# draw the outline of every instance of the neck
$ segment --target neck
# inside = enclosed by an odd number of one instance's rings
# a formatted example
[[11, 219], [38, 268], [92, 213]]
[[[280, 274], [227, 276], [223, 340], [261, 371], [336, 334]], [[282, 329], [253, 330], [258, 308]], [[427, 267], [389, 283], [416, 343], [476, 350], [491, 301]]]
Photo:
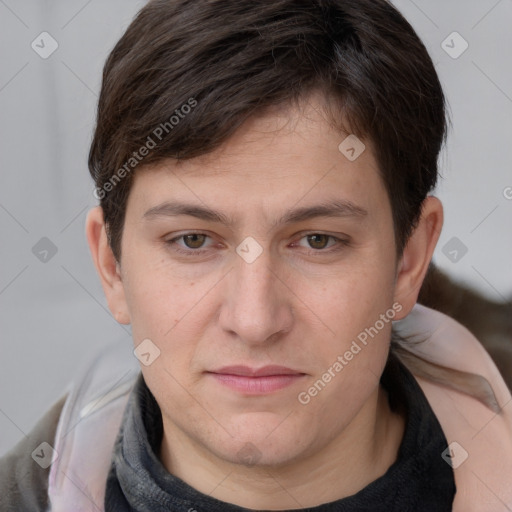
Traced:
[[222, 501], [248, 508], [275, 510], [307, 508], [337, 500], [354, 494], [384, 474], [395, 461], [405, 428], [405, 418], [390, 411], [386, 392], [380, 385], [349, 425], [334, 439], [306, 457], [277, 466], [243, 466], [216, 457], [190, 438], [185, 433], [163, 418], [164, 430], [160, 459], [167, 470], [201, 492]]

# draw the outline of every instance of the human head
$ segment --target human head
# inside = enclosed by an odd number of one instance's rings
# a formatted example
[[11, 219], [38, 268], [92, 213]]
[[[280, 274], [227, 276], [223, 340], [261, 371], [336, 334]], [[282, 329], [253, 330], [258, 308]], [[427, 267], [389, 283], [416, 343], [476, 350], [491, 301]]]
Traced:
[[[260, 464], [278, 466], [303, 460], [332, 446], [349, 429], [355, 443], [380, 402], [378, 384], [388, 353], [392, 320], [404, 316], [412, 308], [439, 234], [442, 215], [433, 198], [424, 199], [436, 181], [438, 152], [445, 134], [444, 100], [433, 66], [422, 44], [402, 17], [387, 2], [291, 3], [197, 2], [150, 2], [137, 17], [107, 60], [99, 106], [98, 124], [91, 151], [91, 169], [100, 193], [103, 218], [96, 209], [88, 218], [88, 237], [111, 311], [120, 322], [131, 323], [136, 346], [148, 339], [162, 354], [141, 371], [161, 408], [164, 425], [164, 446], [193, 448], [175, 458], [181, 468], [171, 467], [182, 478], [183, 461], [193, 452], [216, 464], [240, 462], [239, 453], [248, 445], [259, 450]], [[303, 384], [257, 397], [229, 393], [211, 378], [222, 365], [289, 365]], [[299, 205], [319, 205], [334, 195], [364, 205], [367, 214], [345, 215], [343, 219], [303, 220], [287, 225], [278, 222]], [[329, 255], [305, 256], [298, 246], [298, 227], [348, 233], [346, 248]], [[177, 229], [208, 232], [217, 243], [200, 256], [177, 255]], [[231, 224], [210, 219], [176, 220], [165, 203], [179, 201], [209, 207], [234, 220]], [[337, 148], [348, 134], [355, 134], [367, 147], [352, 163]], [[329, 371], [337, 372], [330, 385], [310, 402], [296, 397]], [[263, 253], [250, 263], [234, 251], [247, 235], [260, 244]], [[366, 330], [374, 333], [368, 347], [355, 347], [346, 367], [336, 371], [336, 362]], [[107, 189], [104, 184], [133, 157], [138, 161]], [[421, 213], [424, 220], [408, 239]]]

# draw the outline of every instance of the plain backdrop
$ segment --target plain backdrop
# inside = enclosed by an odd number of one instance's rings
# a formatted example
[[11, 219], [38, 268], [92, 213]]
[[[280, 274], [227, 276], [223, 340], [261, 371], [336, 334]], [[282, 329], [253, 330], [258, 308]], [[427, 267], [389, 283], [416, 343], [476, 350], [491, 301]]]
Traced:
[[[118, 325], [110, 315], [86, 245], [84, 226], [86, 212], [96, 204], [86, 162], [93, 127], [102, 68], [106, 57], [144, 1], [129, 0], [0, 0], [0, 232], [0, 455], [29, 432], [42, 413], [61, 396], [83, 363], [115, 339], [125, 339], [128, 351], [131, 341], [129, 328]], [[432, 56], [448, 99], [453, 127], [441, 159], [442, 180], [435, 194], [445, 203], [445, 223], [434, 261], [457, 279], [471, 284], [494, 301], [512, 297], [512, 30], [512, 0], [397, 0], [393, 2], [416, 29]], [[52, 49], [52, 44], [59, 47], [45, 59], [39, 54]]]

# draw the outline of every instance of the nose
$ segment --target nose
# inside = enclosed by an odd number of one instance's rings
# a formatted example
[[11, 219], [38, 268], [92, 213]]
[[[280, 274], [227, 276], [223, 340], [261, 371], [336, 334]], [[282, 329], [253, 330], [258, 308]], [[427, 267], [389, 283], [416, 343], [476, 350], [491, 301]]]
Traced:
[[276, 340], [279, 333], [283, 334], [291, 330], [293, 322], [293, 294], [290, 290], [282, 273], [272, 261], [269, 249], [264, 249], [258, 258], [250, 263], [246, 261], [241, 257], [236, 256], [233, 270], [228, 274], [224, 299], [222, 305], [219, 319], [221, 328], [235, 336], [243, 343], [250, 345], [264, 344]]

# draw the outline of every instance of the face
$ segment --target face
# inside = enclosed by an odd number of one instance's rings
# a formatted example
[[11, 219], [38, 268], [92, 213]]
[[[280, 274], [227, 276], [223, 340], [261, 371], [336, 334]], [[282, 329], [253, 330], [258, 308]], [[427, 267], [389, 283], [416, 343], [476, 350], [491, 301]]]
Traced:
[[170, 160], [136, 174], [128, 202], [121, 248], [120, 273], [126, 310], [136, 345], [149, 338], [152, 364], [142, 366], [143, 375], [162, 411], [165, 432], [186, 439], [215, 458], [233, 462], [256, 457], [260, 464], [284, 464], [305, 457], [334, 443], [351, 422], [362, 413], [377, 389], [388, 351], [392, 320], [399, 309], [393, 309], [397, 262], [390, 204], [370, 145], [352, 162], [337, 148], [346, 137], [328, 125], [319, 103], [311, 99], [305, 108], [274, 111], [250, 120], [215, 153], [178, 163]]

